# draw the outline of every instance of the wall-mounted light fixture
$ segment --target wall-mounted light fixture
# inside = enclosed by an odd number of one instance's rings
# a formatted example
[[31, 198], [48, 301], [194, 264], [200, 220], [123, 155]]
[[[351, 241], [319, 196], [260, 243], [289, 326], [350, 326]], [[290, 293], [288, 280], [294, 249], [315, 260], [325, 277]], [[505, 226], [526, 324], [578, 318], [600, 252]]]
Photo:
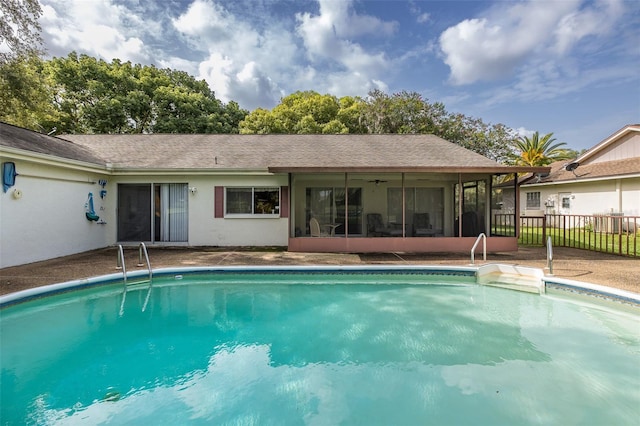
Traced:
[[189, 190], [193, 196], [194, 195], [197, 193], [197, 187], [190, 187]]

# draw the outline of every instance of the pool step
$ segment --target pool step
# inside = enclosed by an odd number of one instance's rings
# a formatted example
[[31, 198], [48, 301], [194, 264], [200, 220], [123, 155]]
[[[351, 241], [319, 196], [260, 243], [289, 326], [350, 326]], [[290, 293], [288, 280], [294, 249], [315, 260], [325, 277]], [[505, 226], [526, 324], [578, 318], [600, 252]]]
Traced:
[[491, 286], [539, 294], [544, 293], [544, 282], [543, 280], [544, 274], [542, 270], [534, 268], [509, 265], [504, 265], [490, 264], [479, 267], [476, 275], [476, 279], [478, 284]]

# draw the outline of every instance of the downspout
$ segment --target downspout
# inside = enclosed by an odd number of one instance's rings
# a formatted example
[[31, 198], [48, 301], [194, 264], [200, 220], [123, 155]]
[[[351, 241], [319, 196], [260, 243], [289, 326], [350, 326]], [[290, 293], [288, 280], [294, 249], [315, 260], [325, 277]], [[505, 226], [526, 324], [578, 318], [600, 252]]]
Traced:
[[402, 179], [402, 237], [404, 238], [406, 237], [405, 232], [406, 227], [405, 223], [406, 217], [406, 207], [405, 186], [405, 174], [406, 173], [402, 172], [401, 181]]
[[288, 219], [288, 240], [293, 237], [295, 237], [295, 221], [293, 217], [295, 213], [292, 207], [293, 205], [292, 198], [293, 200], [292, 179], [292, 173], [288, 173], [288, 189], [289, 193], [288, 200], [288, 212], [289, 210]]
[[462, 185], [462, 182], [461, 173], [458, 173], [458, 187], [459, 191], [458, 198], [458, 237], [461, 238], [462, 236], [462, 207], [463, 205], [462, 200], [464, 193]]
[[619, 178], [616, 181], [616, 192], [618, 200], [618, 211], [619, 213], [623, 213], [623, 199], [622, 182]]
[[514, 213], [515, 229], [515, 237], [519, 239], [520, 227], [520, 220], [519, 211], [520, 197], [518, 181], [518, 173], [514, 173], [514, 189], [515, 209]]
[[348, 189], [349, 189], [348, 182], [348, 172], [345, 172], [345, 180], [344, 184], [345, 190], [345, 211], [343, 219], [344, 223], [345, 235], [345, 239], [348, 238], [348, 217], [349, 213], [348, 194], [349, 194]]

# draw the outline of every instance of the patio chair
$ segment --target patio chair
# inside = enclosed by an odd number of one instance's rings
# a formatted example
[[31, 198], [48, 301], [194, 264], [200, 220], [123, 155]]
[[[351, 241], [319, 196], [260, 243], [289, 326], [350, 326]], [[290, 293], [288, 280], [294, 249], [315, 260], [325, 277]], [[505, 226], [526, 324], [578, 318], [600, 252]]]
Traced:
[[367, 236], [402, 236], [402, 229], [385, 226], [381, 214], [377, 213], [367, 213]]
[[429, 213], [414, 213], [413, 218], [413, 235], [417, 237], [434, 236], [434, 231], [430, 222], [430, 218]]
[[324, 232], [321, 231], [321, 228], [317, 219], [313, 217], [309, 219], [309, 224], [311, 237], [328, 237], [329, 235], [328, 233]]

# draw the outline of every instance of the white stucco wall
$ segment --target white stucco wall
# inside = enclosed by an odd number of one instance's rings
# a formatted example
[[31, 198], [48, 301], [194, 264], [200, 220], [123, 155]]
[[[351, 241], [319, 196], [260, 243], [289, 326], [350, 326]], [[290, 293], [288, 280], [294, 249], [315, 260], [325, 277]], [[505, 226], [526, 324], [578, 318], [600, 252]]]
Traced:
[[[107, 227], [88, 220], [85, 215], [85, 205], [89, 192], [93, 192], [95, 212], [100, 215], [101, 201], [99, 195], [101, 187], [88, 181], [96, 181], [103, 177], [93, 172], [67, 170], [58, 167], [5, 157], [1, 157], [0, 162], [11, 161], [15, 162], [17, 171], [16, 184], [5, 193], [0, 191], [0, 267], [5, 267], [33, 262], [67, 255], [104, 247], [109, 243], [109, 237]], [[21, 197], [17, 198], [14, 194], [19, 189]]]
[[[286, 175], [225, 175], [217, 176], [206, 175], [200, 176], [192, 175], [150, 176], [117, 176], [111, 179], [116, 183], [125, 184], [143, 184], [186, 183], [188, 187], [197, 189], [194, 193], [189, 191], [188, 207], [189, 235], [187, 243], [153, 243], [159, 245], [220, 246], [288, 246], [288, 218], [274, 217], [230, 218], [215, 218], [215, 186], [254, 187], [277, 187], [286, 186], [288, 182]], [[111, 210], [108, 214], [113, 216], [114, 227], [109, 229], [115, 241], [117, 235], [116, 218], [115, 220], [117, 203], [115, 200]], [[114, 199], [117, 195], [117, 184], [113, 189]]]
[[[585, 215], [615, 213], [624, 213], [625, 215], [636, 216], [640, 215], [640, 178], [629, 178], [625, 179], [617, 179], [546, 185], [528, 185], [520, 188], [520, 204], [522, 213], [526, 210], [526, 193], [540, 191], [541, 210], [548, 214], [561, 214], [561, 200], [558, 194], [570, 194], [571, 202], [568, 214], [577, 215]], [[553, 205], [545, 206], [545, 201], [552, 201]]]
[[288, 218], [276, 217], [228, 218], [215, 218], [215, 186], [256, 187], [280, 187], [288, 185], [288, 177], [284, 175], [231, 175], [227, 176], [189, 176], [189, 187], [197, 188], [196, 194], [189, 194], [189, 244], [193, 246], [288, 246]]

